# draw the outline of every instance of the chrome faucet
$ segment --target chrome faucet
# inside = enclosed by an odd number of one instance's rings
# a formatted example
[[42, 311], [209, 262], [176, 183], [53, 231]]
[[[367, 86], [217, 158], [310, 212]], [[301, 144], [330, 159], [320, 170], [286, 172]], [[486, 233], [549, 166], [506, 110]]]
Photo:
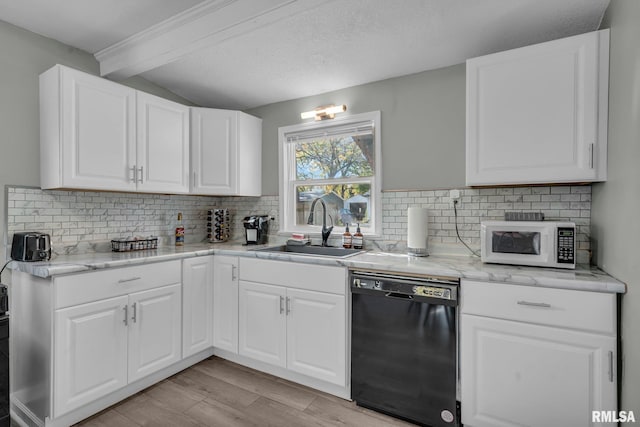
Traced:
[[314, 210], [315, 206], [318, 201], [321, 203], [323, 212], [322, 228], [321, 232], [322, 238], [322, 242], [321, 246], [327, 246], [327, 241], [334, 227], [333, 224], [333, 220], [330, 215], [332, 222], [332, 226], [327, 228], [326, 225], [326, 221], [327, 211], [325, 202], [320, 198], [315, 198], [311, 205], [310, 212], [308, 219], [307, 224], [312, 225], [314, 222]]

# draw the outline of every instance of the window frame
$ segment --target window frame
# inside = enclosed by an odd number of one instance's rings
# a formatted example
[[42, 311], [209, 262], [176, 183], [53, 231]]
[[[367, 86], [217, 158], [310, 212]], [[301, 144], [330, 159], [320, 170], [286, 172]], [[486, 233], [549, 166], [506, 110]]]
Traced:
[[[289, 234], [293, 232], [304, 233], [310, 236], [320, 236], [321, 225], [295, 225], [295, 218], [296, 198], [295, 191], [295, 183], [299, 181], [295, 180], [295, 150], [288, 146], [288, 135], [338, 126], [344, 126], [369, 121], [373, 123], [374, 159], [373, 176], [364, 178], [360, 177], [343, 178], [328, 180], [332, 183], [339, 181], [351, 183], [366, 182], [371, 182], [370, 196], [370, 226], [361, 230], [365, 236], [378, 237], [382, 235], [382, 193], [381, 140], [381, 115], [379, 111], [354, 114], [323, 121], [303, 123], [278, 128], [279, 171], [279, 188], [280, 234]], [[326, 185], [327, 180], [308, 180], [311, 184]], [[320, 218], [320, 213], [315, 217]]]

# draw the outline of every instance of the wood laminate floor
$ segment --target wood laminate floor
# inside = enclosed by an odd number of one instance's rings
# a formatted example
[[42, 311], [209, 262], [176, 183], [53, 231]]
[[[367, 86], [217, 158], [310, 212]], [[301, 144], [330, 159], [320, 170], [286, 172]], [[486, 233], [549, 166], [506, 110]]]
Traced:
[[78, 424], [83, 427], [192, 426], [363, 426], [367, 427], [386, 426], [410, 426], [411, 424], [357, 406], [351, 402], [260, 372], [215, 357], [211, 357], [125, 400]]

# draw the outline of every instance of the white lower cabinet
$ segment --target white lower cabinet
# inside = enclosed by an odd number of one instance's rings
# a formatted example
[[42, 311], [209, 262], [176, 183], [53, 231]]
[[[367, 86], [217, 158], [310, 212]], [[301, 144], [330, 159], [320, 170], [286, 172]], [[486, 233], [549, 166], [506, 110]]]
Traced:
[[286, 291], [284, 287], [240, 281], [239, 288], [239, 354], [261, 361], [284, 367], [286, 366], [286, 341], [287, 335], [286, 330], [285, 299]]
[[293, 371], [343, 386], [346, 373], [346, 361], [344, 355], [346, 351], [346, 341], [345, 296], [295, 289], [287, 289], [286, 303], [287, 307], [287, 368]]
[[[52, 357], [51, 381], [53, 418], [64, 416], [76, 410], [82, 411], [96, 401], [177, 363], [182, 360], [182, 289], [180, 260], [149, 265], [109, 269], [58, 277], [49, 280], [35, 279], [28, 275], [20, 275], [15, 278], [26, 290], [39, 285], [39, 281], [46, 282], [51, 293], [48, 297], [53, 305], [41, 307], [53, 309], [53, 325], [42, 323], [41, 330], [53, 332], [52, 355], [40, 354], [45, 358]], [[35, 350], [27, 345], [26, 341], [19, 339], [15, 354], [33, 354]], [[42, 304], [42, 300], [35, 300], [31, 303]], [[49, 363], [44, 359], [40, 363]]]
[[213, 290], [213, 256], [205, 256], [186, 259], [182, 261], [183, 319], [182, 325], [183, 347], [183, 357], [187, 357], [213, 346], [214, 327], [213, 310], [214, 299]]
[[213, 285], [214, 300], [213, 319], [213, 343], [215, 347], [237, 354], [238, 350], [238, 277], [237, 273], [239, 262], [238, 257], [220, 255], [216, 255], [213, 260], [214, 264], [213, 272], [214, 276]]
[[[611, 294], [549, 289], [503, 284], [462, 281], [462, 292], [460, 342], [461, 407], [463, 424], [467, 426], [584, 426], [601, 425], [592, 421], [592, 411], [616, 410], [616, 354], [615, 313], [615, 296]], [[592, 322], [594, 312], [601, 321], [598, 325]], [[577, 325], [573, 328], [565, 327], [567, 323]], [[592, 332], [596, 326], [601, 332]]]
[[340, 267], [332, 267], [276, 261], [242, 258], [240, 266], [239, 299], [239, 354], [263, 362], [284, 368], [290, 371], [342, 387], [347, 385], [347, 317], [346, 270]]
[[127, 295], [59, 310], [55, 314], [55, 350], [54, 413], [60, 414], [70, 411], [122, 387], [127, 384], [127, 315], [125, 311], [128, 306]]
[[129, 346], [128, 381], [132, 382], [179, 361], [182, 357], [181, 324], [181, 284], [169, 286], [136, 293], [129, 296], [130, 317], [129, 322]]
[[60, 415], [68, 412], [174, 363], [181, 359], [181, 284], [176, 284], [63, 309], [55, 311], [55, 365], [54, 398], [55, 414]]

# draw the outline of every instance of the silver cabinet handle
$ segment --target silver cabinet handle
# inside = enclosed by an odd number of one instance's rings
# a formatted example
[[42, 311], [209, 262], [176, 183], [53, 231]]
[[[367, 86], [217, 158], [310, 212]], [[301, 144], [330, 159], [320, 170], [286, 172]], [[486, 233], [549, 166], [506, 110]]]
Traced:
[[232, 265], [232, 281], [235, 281], [237, 279], [236, 270], [237, 267], [234, 265]]
[[130, 168], [131, 172], [131, 176], [130, 181], [136, 183], [137, 181], [136, 171], [137, 169], [135, 165], [134, 166]]
[[284, 297], [282, 296], [279, 297], [280, 301], [280, 313], [281, 315], [284, 311]]
[[132, 320], [135, 324], [137, 320], [137, 303], [133, 303], [132, 305], [133, 311]]
[[614, 382], [614, 362], [613, 351], [609, 351], [608, 353], [609, 369], [609, 380], [610, 382]]
[[589, 147], [589, 151], [590, 159], [589, 165], [590, 169], [593, 169], [594, 167], [594, 145], [592, 142]]
[[124, 318], [123, 322], [125, 326], [128, 326], [128, 305], [126, 305], [123, 307], [124, 313]]
[[530, 306], [546, 308], [551, 308], [551, 305], [546, 303], [540, 303], [524, 301], [517, 301], [518, 306], [519, 305]]
[[140, 177], [140, 183], [141, 185], [144, 181], [143, 167], [142, 165], [139, 169]]
[[286, 297], [286, 313], [288, 316], [291, 311], [291, 301], [289, 297]]
[[118, 280], [118, 283], [125, 283], [134, 281], [139, 280], [142, 278], [140, 277], [131, 277], [133, 278], [123, 279]]

